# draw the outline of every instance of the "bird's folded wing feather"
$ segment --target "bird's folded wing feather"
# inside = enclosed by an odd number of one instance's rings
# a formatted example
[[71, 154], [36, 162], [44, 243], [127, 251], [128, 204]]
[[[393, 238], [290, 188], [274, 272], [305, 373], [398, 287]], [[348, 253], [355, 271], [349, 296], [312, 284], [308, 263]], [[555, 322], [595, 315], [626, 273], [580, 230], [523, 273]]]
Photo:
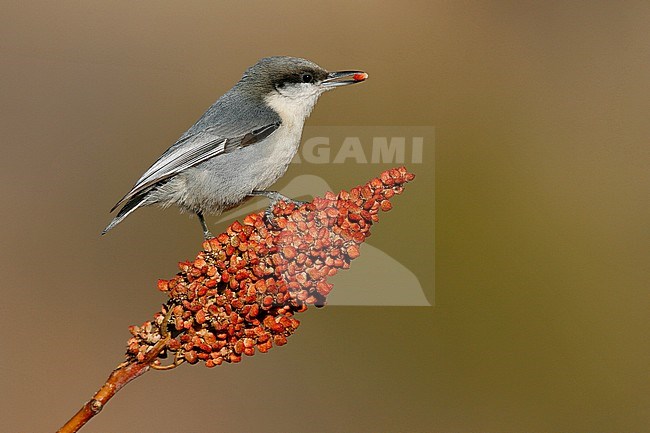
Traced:
[[121, 204], [158, 183], [171, 177], [186, 169], [197, 165], [211, 158], [258, 142], [269, 136], [280, 126], [280, 122], [276, 122], [264, 125], [234, 137], [223, 137], [224, 134], [219, 134], [219, 128], [212, 128], [183, 137], [172, 146], [147, 170], [128, 193], [112, 208], [111, 212]]

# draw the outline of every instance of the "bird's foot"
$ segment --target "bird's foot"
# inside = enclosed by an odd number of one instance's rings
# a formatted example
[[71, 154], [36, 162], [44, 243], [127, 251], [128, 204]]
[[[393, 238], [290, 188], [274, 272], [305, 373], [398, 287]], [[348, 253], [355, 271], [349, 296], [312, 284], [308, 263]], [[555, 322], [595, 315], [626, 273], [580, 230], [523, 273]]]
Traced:
[[204, 240], [206, 240], [210, 239], [214, 237], [213, 235], [208, 228], [204, 218], [202, 212], [197, 212], [197, 215], [201, 224], [203, 232]]
[[264, 213], [265, 218], [267, 222], [275, 228], [278, 229], [280, 228], [275, 221], [275, 217], [273, 213], [274, 208], [278, 201], [284, 201], [290, 203], [292, 203], [297, 206], [300, 206], [309, 202], [303, 201], [295, 200], [283, 195], [276, 191], [261, 191], [253, 190], [250, 195], [253, 196], [263, 196], [267, 197], [270, 201], [269, 205], [266, 209]]

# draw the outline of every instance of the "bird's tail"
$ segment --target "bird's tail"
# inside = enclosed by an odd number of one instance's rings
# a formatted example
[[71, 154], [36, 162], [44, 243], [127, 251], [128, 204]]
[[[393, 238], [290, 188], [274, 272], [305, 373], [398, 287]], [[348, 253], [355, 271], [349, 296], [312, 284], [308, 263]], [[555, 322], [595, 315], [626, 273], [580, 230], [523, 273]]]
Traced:
[[101, 233], [101, 236], [105, 234], [119, 223], [134, 211], [139, 208], [143, 206], [147, 205], [146, 199], [146, 195], [139, 195], [130, 199], [120, 210], [117, 215]]

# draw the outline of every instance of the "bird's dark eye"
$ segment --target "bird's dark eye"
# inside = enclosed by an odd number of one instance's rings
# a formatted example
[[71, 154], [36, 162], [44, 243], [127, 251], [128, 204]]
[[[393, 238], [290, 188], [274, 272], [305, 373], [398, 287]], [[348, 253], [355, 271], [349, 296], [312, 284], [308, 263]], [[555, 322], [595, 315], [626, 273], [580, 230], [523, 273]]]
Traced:
[[310, 74], [307, 73], [303, 74], [301, 78], [304, 83], [311, 83], [313, 80], [313, 76]]

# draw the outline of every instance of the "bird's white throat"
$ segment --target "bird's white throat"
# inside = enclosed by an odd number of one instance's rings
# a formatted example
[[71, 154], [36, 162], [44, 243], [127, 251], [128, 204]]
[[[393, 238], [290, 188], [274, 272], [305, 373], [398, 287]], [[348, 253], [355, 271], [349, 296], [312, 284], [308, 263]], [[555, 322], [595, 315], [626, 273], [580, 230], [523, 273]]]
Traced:
[[319, 88], [309, 84], [296, 85], [288, 88], [279, 90], [270, 94], [265, 97], [266, 104], [274, 110], [281, 118], [284, 125], [292, 129], [297, 127], [301, 130], [305, 119], [309, 116], [322, 92]]

